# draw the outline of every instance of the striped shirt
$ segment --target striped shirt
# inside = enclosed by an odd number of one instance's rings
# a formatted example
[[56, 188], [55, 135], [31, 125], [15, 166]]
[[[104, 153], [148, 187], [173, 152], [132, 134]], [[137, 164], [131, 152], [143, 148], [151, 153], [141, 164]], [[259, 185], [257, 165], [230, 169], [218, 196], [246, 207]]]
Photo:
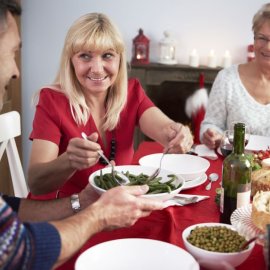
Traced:
[[[46, 270], [51, 268], [56, 261], [59, 255], [61, 246], [60, 241], [60, 237], [55, 227], [48, 223], [22, 223], [19, 219], [17, 215], [4, 200], [0, 196], [0, 269], [10, 269], [14, 270], [19, 269], [25, 270], [30, 269]], [[11, 201], [12, 198], [8, 197]]]

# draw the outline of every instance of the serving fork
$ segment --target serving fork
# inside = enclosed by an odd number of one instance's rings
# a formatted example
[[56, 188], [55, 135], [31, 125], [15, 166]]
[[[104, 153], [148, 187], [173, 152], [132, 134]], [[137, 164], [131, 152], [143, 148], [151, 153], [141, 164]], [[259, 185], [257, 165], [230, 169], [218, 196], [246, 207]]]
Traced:
[[162, 161], [164, 156], [169, 152], [170, 148], [169, 148], [164, 152], [163, 153], [160, 160], [159, 166], [147, 179], [147, 181], [151, 181], [152, 180], [158, 176], [161, 170]]
[[[110, 167], [112, 167], [112, 174], [118, 175], [121, 179], [121, 181], [117, 178], [116, 177], [114, 178], [116, 182], [120, 185], [125, 185], [129, 183], [130, 183], [130, 181], [128, 177], [122, 173], [115, 170], [114, 169], [114, 165], [110, 163], [110, 162], [107, 157], [103, 154], [102, 150], [97, 150], [97, 152], [99, 155], [99, 156], [103, 158]], [[87, 136], [83, 131], [81, 134], [83, 139], [88, 140]]]

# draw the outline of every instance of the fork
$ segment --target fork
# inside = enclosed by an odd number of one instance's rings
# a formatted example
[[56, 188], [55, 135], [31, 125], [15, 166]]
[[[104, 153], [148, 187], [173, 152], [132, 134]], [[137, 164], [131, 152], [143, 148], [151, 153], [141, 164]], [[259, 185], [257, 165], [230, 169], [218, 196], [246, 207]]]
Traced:
[[159, 166], [147, 179], [147, 181], [151, 181], [152, 180], [158, 176], [161, 170], [161, 166], [163, 158], [169, 151], [170, 148], [169, 148], [164, 152], [163, 153], [160, 160]]
[[174, 197], [170, 200], [172, 200], [179, 204], [183, 206], [184, 205], [190, 204], [198, 202], [199, 198], [198, 196], [194, 196], [192, 197], [187, 198], [185, 197]]
[[[115, 170], [114, 169], [114, 165], [110, 163], [110, 162], [106, 156], [105, 156], [101, 150], [97, 150], [97, 152], [106, 162], [111, 168], [112, 166], [112, 174], [114, 173], [118, 175], [119, 176], [120, 176], [122, 182], [120, 182], [115, 176], [115, 181], [120, 185], [125, 185], [129, 183], [130, 183], [130, 181], [128, 177], [122, 173]], [[83, 139], [88, 140], [87, 136], [83, 131], [81, 134], [83, 138]]]

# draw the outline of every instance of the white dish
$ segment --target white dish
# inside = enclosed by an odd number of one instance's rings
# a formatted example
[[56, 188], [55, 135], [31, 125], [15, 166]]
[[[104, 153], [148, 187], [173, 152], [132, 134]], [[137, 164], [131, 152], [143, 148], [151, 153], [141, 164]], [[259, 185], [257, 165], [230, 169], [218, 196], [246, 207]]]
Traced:
[[[263, 232], [252, 223], [251, 216], [252, 206], [251, 204], [246, 206], [238, 208], [233, 212], [230, 219], [231, 223], [236, 230], [237, 230], [239, 234], [243, 235], [246, 239], [249, 239], [254, 237]], [[256, 242], [263, 245], [262, 241], [258, 241]]]
[[221, 223], [202, 223], [198, 224], [192, 225], [183, 230], [182, 237], [185, 246], [188, 252], [198, 261], [200, 265], [207, 269], [214, 269], [212, 270], [221, 269], [235, 269], [232, 267], [236, 267], [246, 260], [252, 251], [254, 247], [255, 243], [254, 242], [249, 245], [248, 249], [240, 252], [225, 253], [219, 252], [210, 251], [197, 247], [186, 240], [189, 235], [190, 235], [191, 231], [197, 227], [203, 227], [224, 226], [232, 230], [235, 230], [232, 225], [225, 224]]
[[[210, 162], [204, 158], [197, 156], [185, 154], [168, 154], [163, 157], [162, 163], [162, 168], [171, 171], [175, 174], [180, 175], [186, 180], [192, 180], [197, 179], [205, 173], [210, 166]], [[163, 153], [156, 153], [158, 154], [153, 154], [142, 157], [139, 161], [139, 165], [140, 164], [144, 166], [159, 167], [160, 159]]]
[[203, 175], [196, 179], [195, 180], [185, 181], [184, 188], [183, 186], [182, 190], [185, 190], [193, 188], [198, 186], [206, 182], [207, 178], [207, 175], [204, 173]]
[[266, 150], [269, 146], [270, 148], [270, 137], [255, 135], [250, 135], [249, 141], [245, 148], [247, 150], [257, 151], [260, 150]]
[[156, 240], [135, 238], [123, 239], [114, 240], [102, 243], [88, 249], [80, 255], [75, 264], [75, 270], [106, 270], [110, 269], [125, 270], [151, 270], [149, 269], [162, 270], [166, 269], [175, 270], [199, 270], [199, 265], [191, 255], [183, 249], [169, 243]]
[[[179, 188], [174, 190], [169, 193], [167, 191], [166, 193], [150, 194], [142, 195], [145, 197], [158, 200], [165, 201], [173, 197], [177, 194], [183, 189], [185, 185], [185, 181], [182, 177], [178, 175], [178, 177], [175, 181], [174, 183], [177, 187], [180, 183], [181, 185]], [[147, 175], [151, 175], [155, 170], [156, 168], [137, 165], [124, 165], [122, 166], [115, 166], [115, 170], [120, 172], [124, 172], [124, 173], [128, 171], [132, 174], [137, 175], [143, 173]], [[94, 181], [94, 178], [97, 174], [99, 177], [101, 170], [98, 170], [96, 171], [90, 175], [89, 180], [90, 184], [99, 195], [107, 191], [97, 186]], [[165, 182], [171, 179], [167, 176], [173, 172], [163, 169], [162, 168], [158, 176], [158, 177], [162, 177], [162, 178], [161, 182]], [[111, 173], [111, 167], [107, 167], [102, 169], [102, 171], [103, 175], [107, 173]]]

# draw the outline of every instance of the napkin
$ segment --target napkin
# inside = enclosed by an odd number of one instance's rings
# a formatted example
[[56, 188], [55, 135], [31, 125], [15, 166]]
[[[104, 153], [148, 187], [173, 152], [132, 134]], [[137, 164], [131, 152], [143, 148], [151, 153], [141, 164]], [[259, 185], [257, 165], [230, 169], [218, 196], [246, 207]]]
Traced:
[[213, 160], [216, 160], [218, 157], [215, 151], [215, 150], [209, 148], [205, 145], [204, 144], [200, 144], [193, 147], [195, 153], [202, 157]]
[[[193, 193], [192, 195], [188, 194], [178, 194], [173, 197], [173, 198], [168, 200], [164, 202], [165, 206], [165, 208], [171, 206], [182, 206], [190, 204], [196, 203], [209, 198], [211, 196], [194, 195]], [[194, 202], [189, 202], [185, 200], [193, 197], [197, 197], [197, 200]]]

